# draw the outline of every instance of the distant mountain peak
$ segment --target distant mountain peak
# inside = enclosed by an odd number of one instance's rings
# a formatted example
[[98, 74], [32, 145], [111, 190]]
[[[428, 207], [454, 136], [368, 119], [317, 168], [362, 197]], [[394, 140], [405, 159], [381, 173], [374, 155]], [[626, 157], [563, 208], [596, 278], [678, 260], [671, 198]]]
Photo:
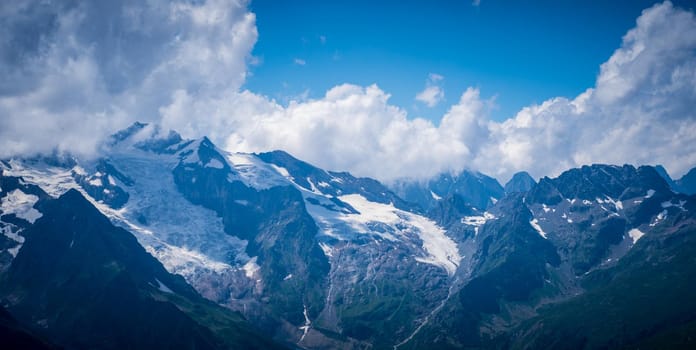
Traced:
[[116, 133], [112, 134], [110, 138], [111, 140], [110, 144], [115, 144], [126, 140], [142, 130], [150, 124], [137, 121], [132, 124], [124, 129], [117, 131]]
[[520, 171], [522, 172], [515, 173], [511, 179], [505, 184], [504, 189], [506, 194], [515, 193], [526, 192], [530, 190], [536, 183], [536, 182], [527, 171]]
[[693, 168], [686, 174], [678, 180], [676, 182], [680, 191], [680, 192], [691, 195], [696, 194], [696, 167]]
[[439, 174], [428, 180], [412, 180], [398, 181], [392, 185], [392, 189], [401, 197], [408, 201], [419, 205], [422, 209], [427, 211], [434, 208], [437, 204], [437, 202], [454, 194], [458, 195], [472, 206], [481, 209], [485, 209], [493, 204], [504, 196], [504, 190], [497, 180], [491, 177], [476, 171], [464, 170], [454, 174], [447, 172]]

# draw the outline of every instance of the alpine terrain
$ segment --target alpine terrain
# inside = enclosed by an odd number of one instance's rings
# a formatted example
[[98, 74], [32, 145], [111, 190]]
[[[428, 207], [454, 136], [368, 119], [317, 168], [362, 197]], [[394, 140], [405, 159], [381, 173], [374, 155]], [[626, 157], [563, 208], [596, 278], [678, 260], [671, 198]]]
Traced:
[[321, 169], [280, 150], [258, 154], [226, 152], [205, 138], [190, 140], [152, 124], [136, 123], [105, 141], [99, 157], [88, 159], [57, 153], [27, 158], [4, 159], [0, 163], [0, 338], [12, 348], [119, 349], [183, 348], [188, 349], [243, 349], [298, 348], [306, 349], [671, 348], [696, 346], [696, 199], [693, 188], [695, 170], [674, 182], [661, 166], [590, 165], [568, 170], [557, 177], [535, 180], [525, 172], [516, 174], [504, 187], [493, 178], [474, 171], [444, 173], [428, 181], [401, 180], [388, 184], [346, 173]]

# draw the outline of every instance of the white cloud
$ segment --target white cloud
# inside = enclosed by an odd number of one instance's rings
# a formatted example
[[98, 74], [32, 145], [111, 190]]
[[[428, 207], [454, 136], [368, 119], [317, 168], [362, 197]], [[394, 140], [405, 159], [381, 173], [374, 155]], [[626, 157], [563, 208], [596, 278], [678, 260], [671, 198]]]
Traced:
[[[513, 118], [499, 123], [487, 118], [490, 102], [481, 98], [477, 89], [469, 88], [449, 110], [438, 126], [424, 119], [408, 119], [405, 111], [388, 103], [388, 94], [375, 86], [364, 88], [345, 84], [330, 90], [324, 98], [303, 103], [292, 103], [286, 108], [272, 103], [231, 135], [227, 144], [230, 149], [258, 151], [274, 148], [286, 149], [299, 157], [324, 167], [349, 170], [359, 175], [376, 177], [388, 181], [401, 176], [424, 177], [446, 169], [473, 168], [506, 180], [516, 171], [528, 169], [534, 176], [555, 175], [568, 168], [598, 162], [617, 164], [663, 164], [677, 177], [696, 164], [696, 54], [696, 21], [693, 14], [676, 8], [667, 2], [645, 10], [634, 28], [626, 34], [620, 47], [601, 68], [596, 85], [573, 99], [556, 98], [523, 109]], [[427, 82], [432, 84], [439, 79], [432, 75]]]
[[306, 61], [303, 59], [298, 58], [294, 58], [293, 63], [297, 65], [303, 66], [306, 65]]
[[432, 107], [436, 106], [439, 102], [443, 100], [444, 96], [444, 91], [438, 86], [427, 86], [424, 90], [418, 93], [415, 98], [419, 101], [425, 103], [428, 107]]
[[531, 106], [520, 111], [516, 117], [491, 127], [492, 134], [487, 147], [474, 161], [473, 166], [504, 178], [516, 170], [529, 169], [536, 175], [554, 175], [570, 167], [594, 162], [648, 164], [662, 163], [676, 175], [683, 174], [696, 163], [696, 55], [696, 20], [693, 13], [674, 8], [671, 3], [665, 2], [644, 11], [637, 21], [637, 25], [624, 36], [622, 44], [602, 66], [595, 86], [572, 100], [561, 98], [551, 99], [538, 106]]
[[429, 75], [429, 79], [431, 83], [434, 83], [442, 80], [445, 78], [441, 75], [436, 73], [430, 73]]
[[472, 2], [472, 6], [478, 7], [479, 5], [480, 7], [481, 0], [473, 0]]
[[234, 133], [227, 138], [227, 149], [246, 151], [256, 151], [274, 149], [284, 149], [310, 162], [335, 170], [348, 169], [358, 174], [372, 176], [383, 179], [392, 179], [403, 174], [422, 177], [432, 175], [432, 171], [445, 170], [452, 166], [453, 156], [463, 156], [469, 152], [466, 145], [455, 140], [454, 135], [443, 139], [443, 133], [429, 121], [422, 119], [409, 120], [402, 109], [388, 104], [389, 95], [374, 85], [366, 87], [345, 84], [333, 88], [321, 99], [302, 103], [292, 102], [285, 108], [272, 102], [257, 101], [257, 110], [248, 114], [255, 117], [237, 126]]
[[[136, 5], [111, 2], [89, 2], [73, 6], [39, 2], [0, 7], [0, 50], [11, 53], [0, 57], [0, 71], [7, 78], [0, 82], [0, 156], [48, 150], [57, 145], [60, 149], [89, 153], [104, 134], [135, 120], [157, 121], [190, 137], [208, 135], [220, 145], [236, 151], [265, 151], [280, 148], [319, 166], [389, 181], [401, 177], [426, 177], [442, 171], [472, 168], [506, 179], [518, 170], [529, 170], [534, 176], [555, 175], [568, 168], [594, 162], [648, 164], [662, 163], [677, 177], [696, 163], [696, 22], [693, 13], [675, 8], [668, 1], [644, 11], [634, 28], [626, 34], [620, 48], [602, 65], [595, 86], [573, 99], [555, 98], [523, 109], [513, 118], [499, 123], [488, 119], [490, 100], [481, 97], [477, 89], [468, 88], [437, 124], [425, 119], [409, 118], [404, 110], [389, 103], [389, 94], [376, 86], [337, 85], [319, 99], [308, 99], [305, 95], [283, 104], [241, 88], [247, 73], [246, 65], [257, 36], [254, 16], [242, 2], [214, 0], [198, 3], [162, 1]], [[423, 103], [436, 105], [445, 96], [441, 89], [423, 95]], [[443, 78], [431, 73], [425, 87], [438, 87]], [[32, 17], [56, 19], [37, 26]], [[104, 14], [116, 14], [112, 21], [104, 21]], [[85, 31], [88, 26], [105, 30]]]
[[37, 152], [48, 152], [55, 148], [85, 154], [94, 153], [99, 142], [106, 134], [135, 120], [158, 121], [160, 108], [166, 108], [181, 91], [195, 97], [210, 98], [237, 91], [246, 78], [246, 61], [257, 38], [254, 14], [248, 12], [246, 1], [210, 0], [200, 2], [154, 0], [146, 2], [116, 1], [77, 2], [67, 1], [21, 1], [0, 7], [0, 48], [4, 53], [0, 59], [0, 72], [7, 77], [0, 84], [0, 157]]
[[427, 81], [424, 90], [418, 93], [415, 98], [416, 100], [425, 103], [429, 107], [434, 107], [444, 99], [444, 90], [437, 83], [445, 78], [441, 75], [433, 73], [430, 73]]

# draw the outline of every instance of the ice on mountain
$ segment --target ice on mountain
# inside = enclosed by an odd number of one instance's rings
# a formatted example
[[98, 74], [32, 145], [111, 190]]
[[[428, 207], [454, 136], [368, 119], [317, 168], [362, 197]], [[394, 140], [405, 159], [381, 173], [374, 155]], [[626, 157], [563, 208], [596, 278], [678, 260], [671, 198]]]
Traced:
[[539, 222], [536, 217], [530, 221], [530, 225], [539, 233], [539, 235], [545, 239], [547, 239], [547, 234], [543, 230], [539, 224]]
[[333, 257], [332, 247], [325, 243], [321, 242], [320, 241], [319, 245], [326, 257], [330, 257], [329, 258]]
[[682, 211], [686, 211], [685, 207], [684, 209], [684, 204], [686, 204], [686, 201], [684, 200], [680, 200], [678, 204], [677, 202], [676, 204], [671, 201], [666, 201], [661, 203], [661, 207], [663, 208], [667, 208], [674, 207], [681, 209]]
[[489, 220], [495, 219], [494, 215], [488, 212], [484, 212], [483, 215], [479, 216], [466, 216], [464, 217], [459, 221], [463, 224], [479, 227], [486, 223]]
[[78, 175], [85, 176], [87, 176], [88, 175], [84, 168], [83, 168], [79, 166], [76, 166], [71, 169]]
[[665, 209], [657, 215], [655, 219], [651, 222], [649, 226], [653, 227], [660, 223], [662, 221], [667, 218], [667, 214], [668, 214], [667, 210]]
[[632, 228], [628, 233], [634, 244], [641, 238], [644, 236], [644, 233], [636, 228]]
[[319, 190], [318, 189], [312, 181], [310, 177], [307, 177], [306, 180], [310, 186], [310, 190], [314, 193], [321, 194], [323, 193]]
[[38, 219], [43, 215], [32, 206], [38, 201], [38, 197], [34, 195], [25, 193], [19, 189], [15, 189], [4, 197], [0, 199], [1, 203], [0, 208], [4, 215], [13, 214], [17, 217], [25, 220], [33, 224]]
[[207, 164], [206, 163], [205, 167], [219, 169], [223, 169], [224, 167], [223, 163], [218, 160], [219, 159], [211, 158]]
[[615, 200], [609, 197], [605, 197], [608, 199], [604, 202], [613, 204], [616, 210], [623, 210], [623, 205], [622, 201], [618, 200]]
[[267, 189], [276, 186], [287, 186], [288, 182], [286, 178], [280, 175], [276, 169], [272, 168], [269, 164], [262, 161], [253, 154], [239, 153], [226, 153], [227, 161], [235, 172], [228, 177], [228, 181], [240, 181], [247, 186], [260, 190]]
[[[138, 149], [123, 147], [112, 151], [110, 160], [121, 172], [136, 181], [126, 189], [131, 196], [125, 206], [119, 209], [114, 209], [92, 199], [75, 181], [72, 175], [75, 168], [69, 169], [59, 168], [41, 164], [32, 164], [32, 168], [24, 167], [20, 161], [13, 161], [12, 171], [7, 176], [22, 176], [30, 183], [36, 184], [53, 197], [58, 197], [71, 188], [77, 189], [118, 226], [122, 226], [133, 233], [143, 247], [161, 262], [169, 272], [180, 274], [189, 280], [204, 271], [209, 272], [222, 273], [240, 268], [250, 258], [244, 253], [247, 242], [226, 233], [221, 219], [214, 211], [192, 204], [178, 191], [171, 170], [179, 163], [179, 155], [159, 154]], [[141, 226], [142, 218], [146, 218], [147, 227]], [[76, 172], [85, 171], [80, 168]]]
[[32, 164], [32, 167], [26, 167], [21, 161], [15, 160], [9, 160], [11, 168], [3, 170], [6, 176], [22, 177], [26, 182], [37, 185], [52, 197], [57, 198], [70, 189], [81, 189], [72, 176], [72, 169], [70, 170], [39, 163], [37, 164]]
[[257, 257], [252, 257], [244, 266], [243, 264], [243, 269], [245, 273], [246, 277], [250, 278], [251, 279], [255, 278], [255, 277], [260, 269], [260, 266], [256, 263], [257, 259]]
[[288, 171], [288, 170], [283, 167], [281, 167], [271, 163], [268, 164], [274, 169], [281, 175], [289, 179], [292, 179], [292, 177]]
[[[304, 189], [303, 193], [306, 199], [313, 198], [315, 200], [306, 200], [308, 211], [320, 228], [322, 234], [341, 240], [349, 240], [355, 235], [373, 235], [389, 241], [411, 240], [411, 235], [418, 237], [422, 243], [422, 247], [424, 255], [415, 259], [421, 262], [441, 267], [446, 270], [449, 274], [453, 274], [461, 260], [456, 243], [446, 236], [444, 230], [431, 221], [419, 215], [395, 208], [393, 204], [387, 204], [372, 202], [358, 194], [353, 194], [338, 196], [339, 200], [354, 208], [358, 212], [349, 212], [330, 210], [323, 206], [319, 200], [323, 196], [315, 196], [309, 190]], [[331, 257], [331, 248], [324, 243], [319, 243], [326, 256]]]
[[160, 279], [155, 279], [156, 283], [157, 281], [158, 286], [157, 286], [160, 291], [167, 293], [173, 294], [173, 291], [159, 280]]

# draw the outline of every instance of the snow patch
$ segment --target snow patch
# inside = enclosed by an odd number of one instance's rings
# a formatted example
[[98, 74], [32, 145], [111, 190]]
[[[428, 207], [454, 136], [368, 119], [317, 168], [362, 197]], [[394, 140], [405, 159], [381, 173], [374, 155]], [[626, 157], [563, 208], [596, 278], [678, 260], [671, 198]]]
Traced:
[[317, 194], [321, 194], [323, 193], [319, 190], [318, 189], [313, 182], [310, 177], [307, 177], [306, 180], [310, 186], [310, 191]]
[[361, 228], [361, 226], [373, 221], [389, 223], [395, 224], [400, 226], [405, 224], [409, 226], [404, 231], [414, 231], [422, 241], [422, 247], [430, 256], [416, 258], [417, 261], [442, 267], [451, 275], [454, 273], [461, 259], [456, 243], [445, 235], [445, 231], [430, 220], [424, 217], [397, 209], [391, 204], [388, 205], [379, 203], [371, 202], [362, 196], [357, 194], [339, 196], [340, 200], [350, 205], [362, 214], [358, 215], [352, 214], [347, 215], [357, 223], [356, 228]]
[[24, 243], [25, 239], [24, 237], [19, 235], [15, 232], [12, 232], [11, 228], [8, 224], [7, 226], [0, 228], [1, 229], [2, 229], [4, 235], [9, 238], [16, 242], [21, 244]]
[[288, 179], [292, 178], [288, 170], [283, 167], [278, 166], [274, 164], [269, 164], [272, 168], [276, 170], [276, 172]]
[[547, 235], [543, 230], [539, 224], [538, 220], [535, 218], [530, 221], [530, 225], [539, 233], [539, 235], [545, 239], [547, 239]]
[[632, 229], [628, 232], [631, 239], [632, 239], [634, 245], [642, 236], [643, 238], [644, 234], [644, 233], [636, 228], [635, 228], [633, 229]]
[[13, 247], [6, 250], [14, 259], [25, 241], [25, 237], [19, 235], [15, 225], [9, 224], [0, 227], [0, 231], [8, 238], [18, 243]]
[[334, 177], [332, 177], [331, 182], [335, 182], [339, 184], [342, 184], [343, 182], [344, 181], [340, 178]]
[[158, 286], [157, 286], [160, 291], [167, 293], [174, 294], [174, 292], [168, 287], [160, 281], [158, 280], [160, 279], [155, 279], [156, 283], [157, 281]]
[[649, 225], [649, 226], [654, 227], [666, 218], [668, 213], [666, 209], [665, 209], [657, 215], [655, 219]]
[[87, 176], [87, 173], [83, 168], [79, 166], [74, 166], [72, 170], [78, 175], [85, 176]]
[[260, 266], [255, 262], [257, 261], [257, 257], [253, 257], [242, 267], [245, 272], [246, 277], [252, 279], [257, 273], [260, 269]]
[[[349, 240], [356, 235], [370, 235], [379, 237], [385, 240], [396, 241], [412, 239], [416, 237], [422, 242], [422, 248], [425, 256], [416, 257], [417, 261], [441, 267], [447, 271], [450, 275], [454, 273], [461, 259], [456, 243], [445, 235], [445, 231], [430, 220], [419, 215], [395, 208], [393, 204], [387, 204], [372, 202], [361, 195], [355, 194], [339, 196], [338, 199], [355, 209], [357, 213], [328, 208], [332, 205], [336, 205], [328, 197], [316, 195], [306, 189], [298, 187], [306, 198], [311, 198], [317, 201], [306, 201], [308, 211], [320, 228], [322, 234], [341, 240]], [[331, 252], [326, 245], [320, 243], [325, 255], [330, 256]]]
[[494, 215], [488, 212], [484, 212], [483, 216], [466, 216], [462, 218], [460, 222], [465, 225], [474, 226], [474, 233], [476, 237], [479, 232], [479, 228], [488, 221], [495, 219]]
[[223, 163], [219, 161], [219, 160], [215, 158], [211, 158], [207, 164], [204, 166], [208, 168], [223, 169], [224, 167]]
[[1, 200], [0, 208], [4, 214], [13, 214], [17, 217], [25, 220], [33, 224], [38, 218], [42, 217], [42, 214], [32, 206], [39, 200], [37, 196], [25, 193], [19, 189], [16, 189], [4, 196]]
[[246, 186], [261, 190], [279, 186], [284, 186], [288, 185], [288, 180], [284, 177], [279, 175], [278, 171], [269, 164], [262, 161], [253, 154], [239, 153], [228, 153], [226, 156], [229, 164], [234, 170], [234, 174], [230, 174], [227, 181], [242, 181]]
[[326, 257], [333, 257], [332, 247], [325, 243], [321, 242], [320, 241], [319, 245]]
[[618, 200], [616, 200], [616, 201], [609, 197], [606, 198], [608, 199], [604, 202], [607, 203], [612, 203], [614, 206], [616, 210], [623, 210], [623, 205], [622, 201]]
[[683, 207], [686, 202], [685, 200], [680, 200], [678, 204], [673, 203], [670, 201], [666, 201], [661, 203], [661, 207], [663, 208], [667, 208], [674, 207], [681, 209], [682, 211], [686, 211], [687, 210]]
[[197, 140], [192, 142], [178, 153], [183, 154], [189, 153], [181, 160], [186, 164], [200, 164], [201, 161], [198, 154], [198, 151], [200, 147], [201, 140]]
[[302, 306], [304, 307], [303, 313], [305, 320], [305, 322], [303, 326], [299, 327], [299, 329], [303, 331], [303, 333], [298, 343], [303, 341], [311, 327], [311, 322], [308, 316], [308, 313], [306, 305]]
[[71, 189], [81, 190], [81, 188], [75, 181], [72, 174], [72, 170], [68, 170], [43, 164], [33, 164], [31, 168], [25, 167], [20, 161], [14, 160], [10, 160], [11, 168], [3, 170], [7, 176], [22, 177], [26, 183], [36, 184], [52, 197], [56, 198]]
[[494, 215], [488, 212], [484, 212], [482, 216], [466, 216], [461, 219], [461, 223], [466, 225], [479, 227], [486, 223], [488, 220], [492, 220], [496, 218], [495, 217]]

